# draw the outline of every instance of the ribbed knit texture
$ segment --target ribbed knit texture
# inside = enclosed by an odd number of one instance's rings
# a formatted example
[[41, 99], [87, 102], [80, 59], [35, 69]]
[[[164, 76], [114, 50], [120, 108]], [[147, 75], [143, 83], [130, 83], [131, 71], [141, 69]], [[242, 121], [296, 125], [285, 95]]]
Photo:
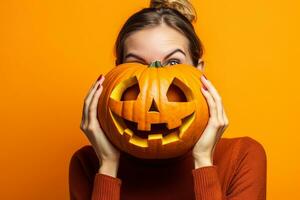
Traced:
[[192, 171], [194, 179], [194, 188], [196, 197], [199, 197], [199, 199], [207, 200], [222, 199], [221, 187], [220, 185], [218, 176], [217, 171], [217, 166], [213, 165], [215, 166], [211, 166], [203, 167], [193, 170]]
[[191, 151], [180, 157], [163, 160], [147, 160], [135, 158], [125, 153], [121, 154], [117, 178], [98, 173], [99, 167], [99, 162], [95, 152], [90, 145], [85, 146], [75, 152], [70, 161], [69, 176], [69, 182], [70, 200], [159, 200], [266, 200], [266, 183], [267, 161], [266, 153], [262, 145], [255, 140], [249, 137], [240, 137], [238, 138], [222, 138], [217, 144], [213, 158], [213, 166], [206, 166], [195, 169], [194, 161]]
[[[113, 200], [120, 199], [120, 190], [121, 180], [117, 178], [114, 178], [110, 176], [103, 174], [101, 174], [97, 173], [94, 181], [94, 185], [93, 189], [92, 200]], [[106, 195], [109, 194], [111, 195]]]

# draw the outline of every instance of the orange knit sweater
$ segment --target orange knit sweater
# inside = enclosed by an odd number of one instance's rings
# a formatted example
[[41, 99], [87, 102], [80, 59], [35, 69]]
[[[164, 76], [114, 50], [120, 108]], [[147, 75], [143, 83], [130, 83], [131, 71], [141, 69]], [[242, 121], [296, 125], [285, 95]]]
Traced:
[[216, 147], [213, 160], [213, 166], [207, 166], [194, 169], [194, 162], [191, 151], [180, 157], [164, 160], [144, 160], [138, 159], [123, 153], [121, 154], [117, 178], [98, 173], [99, 165], [98, 159], [92, 146], [88, 145], [83, 147], [74, 153], [71, 159], [69, 169], [69, 188], [71, 200], [145, 200], [190, 200], [194, 199], [199, 200], [266, 200], [266, 174], [267, 162], [265, 150], [261, 144], [255, 140], [249, 137], [241, 137], [237, 138], [221, 138]]

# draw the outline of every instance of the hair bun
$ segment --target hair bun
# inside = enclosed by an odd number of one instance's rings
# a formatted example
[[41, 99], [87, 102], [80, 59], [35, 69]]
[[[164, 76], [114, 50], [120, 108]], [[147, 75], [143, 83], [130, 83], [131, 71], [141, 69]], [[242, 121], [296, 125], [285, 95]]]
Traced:
[[185, 16], [191, 23], [196, 21], [197, 17], [196, 12], [192, 4], [187, 0], [151, 0], [150, 5], [151, 8], [170, 8], [176, 10]]

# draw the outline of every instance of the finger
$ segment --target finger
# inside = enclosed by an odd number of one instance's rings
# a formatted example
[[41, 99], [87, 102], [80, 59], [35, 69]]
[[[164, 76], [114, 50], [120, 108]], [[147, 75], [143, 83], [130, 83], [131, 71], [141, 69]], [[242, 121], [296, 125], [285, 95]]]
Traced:
[[215, 120], [217, 116], [217, 112], [215, 103], [213, 98], [209, 92], [202, 87], [201, 86], [201, 90], [206, 99], [207, 103], [208, 103], [210, 118], [211, 119]]
[[103, 80], [104, 82], [104, 77], [102, 74], [99, 79], [99, 80], [96, 81], [88, 93], [88, 94], [85, 100], [87, 103], [87, 105], [89, 105], [92, 98], [99, 84], [102, 84]]
[[221, 98], [218, 92], [211, 82], [212, 81], [210, 81], [206, 79], [202, 76], [201, 76], [204, 83], [206, 87], [210, 93], [214, 100], [216, 105], [217, 114], [217, 118], [219, 122], [219, 123], [224, 124], [223, 113], [223, 106]]
[[89, 121], [92, 123], [93, 120], [97, 120], [97, 109], [99, 98], [102, 92], [103, 88], [103, 87], [101, 84], [98, 89], [96, 91], [91, 102], [89, 109]]
[[210, 80], [208, 80], [203, 76], [201, 76], [201, 79], [203, 83], [208, 90], [211, 94], [215, 101], [220, 100], [221, 100], [220, 96], [218, 92]]
[[226, 129], [228, 124], [228, 120], [224, 109], [222, 111], [222, 115], [224, 118], [224, 124], [225, 122], [224, 126], [220, 127], [222, 128], [218, 130], [217, 135], [217, 141], [219, 141], [224, 133], [225, 129]]
[[225, 125], [223, 129], [222, 130], [223, 133], [226, 128], [227, 128], [229, 121], [228, 123], [228, 118], [224, 109], [224, 106], [223, 109], [223, 113], [222, 111], [223, 115], [224, 123]]
[[91, 88], [89, 92], [87, 97], [85, 99], [83, 110], [82, 123], [86, 123], [89, 121], [84, 119], [88, 119], [88, 111], [91, 100], [98, 86], [103, 83], [104, 79], [104, 77], [105, 76], [101, 75], [100, 79], [95, 82]]
[[85, 124], [89, 123], [88, 122], [88, 110], [91, 99], [95, 89], [96, 88], [94, 87], [99, 85], [99, 82], [96, 82], [89, 92], [87, 97], [85, 99], [83, 108], [82, 121], [82, 125]]
[[214, 148], [218, 142], [221, 138], [224, 133], [225, 128], [226, 129], [228, 122], [228, 120], [223, 106], [222, 112], [222, 116], [225, 124], [225, 126], [222, 126], [222, 128], [218, 130], [217, 135], [216, 142]]
[[85, 111], [85, 116], [87, 117], [87, 121], [90, 122], [90, 118], [91, 120], [89, 113], [91, 109], [91, 107], [90, 109], [91, 103], [94, 97], [96, 92], [100, 87], [102, 84], [104, 80], [104, 76], [103, 75], [92, 90], [90, 95], [88, 101]]
[[221, 138], [222, 134], [221, 135], [219, 130], [216, 135], [216, 139], [214, 145], [213, 146], [212, 155], [213, 155], [216, 147]]
[[224, 107], [223, 105], [222, 113], [224, 121], [225, 124], [228, 125], [228, 121], [229, 123], [227, 115], [225, 111]]
[[85, 99], [87, 99], [90, 94], [92, 90], [96, 85], [99, 81], [103, 75], [101, 74], [97, 80], [93, 83], [89, 90], [87, 94], [88, 94]]

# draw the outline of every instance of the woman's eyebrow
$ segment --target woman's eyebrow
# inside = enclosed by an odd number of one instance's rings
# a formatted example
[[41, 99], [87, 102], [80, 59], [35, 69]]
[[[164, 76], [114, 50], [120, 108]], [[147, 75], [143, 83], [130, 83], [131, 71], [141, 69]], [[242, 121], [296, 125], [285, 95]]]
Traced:
[[183, 54], [185, 56], [186, 56], [185, 52], [183, 50], [179, 49], [176, 49], [170, 53], [166, 56], [165, 56], [164, 60], [168, 59], [170, 57], [177, 52], [179, 52]]
[[142, 61], [145, 63], [146, 63], [145, 59], [144, 59], [137, 55], [132, 53], [130, 53], [126, 55], [124, 59], [124, 60], [130, 57], [132, 57]]
[[[137, 55], [132, 53], [128, 53], [124, 58], [124, 60], [130, 57], [132, 57], [144, 62], [145, 63], [146, 63], [145, 59], [144, 59], [141, 57]], [[173, 50], [172, 52], [165, 56], [164, 60], [168, 59], [170, 57], [174, 54], [178, 52], [182, 53], [185, 57], [186, 56], [185, 52], [182, 50], [178, 48], [178, 49]]]

